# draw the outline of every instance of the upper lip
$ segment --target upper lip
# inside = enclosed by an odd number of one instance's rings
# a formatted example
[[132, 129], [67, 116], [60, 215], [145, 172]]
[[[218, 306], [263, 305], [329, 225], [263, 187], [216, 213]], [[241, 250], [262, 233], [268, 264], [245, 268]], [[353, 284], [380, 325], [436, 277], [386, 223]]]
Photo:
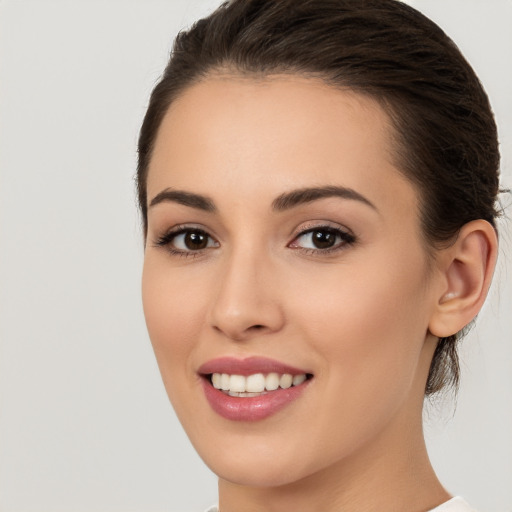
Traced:
[[289, 365], [282, 362], [264, 357], [253, 356], [242, 359], [227, 356], [214, 359], [207, 362], [200, 366], [198, 373], [205, 375], [215, 373], [224, 373], [234, 375], [239, 375], [246, 376], [257, 373], [261, 373], [265, 374], [272, 373], [299, 375], [308, 373], [307, 371]]

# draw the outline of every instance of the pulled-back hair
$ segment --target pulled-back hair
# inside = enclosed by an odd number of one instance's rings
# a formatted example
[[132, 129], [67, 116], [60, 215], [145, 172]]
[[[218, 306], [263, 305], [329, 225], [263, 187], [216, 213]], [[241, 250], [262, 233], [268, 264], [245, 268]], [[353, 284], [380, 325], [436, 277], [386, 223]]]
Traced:
[[[394, 155], [397, 169], [416, 186], [420, 197], [420, 217], [427, 253], [435, 259], [435, 249], [450, 243], [464, 224], [475, 219], [483, 219], [495, 226], [499, 160], [497, 129], [487, 96], [473, 70], [456, 46], [438, 26], [414, 9], [396, 0], [233, 0], [224, 3], [214, 12], [177, 36], [165, 72], [153, 91], [139, 137], [137, 181], [139, 202], [145, 234], [147, 230], [147, 172], [159, 126], [171, 103], [191, 85], [217, 73], [268, 76], [276, 73], [316, 77], [334, 87], [353, 90], [373, 98], [386, 110], [394, 126]], [[457, 345], [461, 332], [439, 340], [431, 365], [426, 387], [427, 396], [449, 384], [458, 385], [459, 376]]]

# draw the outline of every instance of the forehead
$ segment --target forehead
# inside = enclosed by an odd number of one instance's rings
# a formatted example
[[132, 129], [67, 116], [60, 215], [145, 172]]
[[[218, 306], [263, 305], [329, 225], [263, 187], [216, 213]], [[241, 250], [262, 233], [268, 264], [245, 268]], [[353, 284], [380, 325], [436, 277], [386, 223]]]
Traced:
[[[193, 85], [172, 103], [160, 126], [149, 170], [148, 183], [148, 200], [166, 187], [190, 189], [206, 195], [218, 194], [220, 198], [231, 189], [240, 197], [247, 193], [254, 198], [275, 197], [286, 189], [323, 185], [338, 185], [353, 188], [379, 202], [386, 196], [401, 195], [411, 208], [416, 202], [416, 192], [396, 168], [392, 152], [394, 131], [390, 119], [382, 107], [373, 99], [353, 91], [334, 88], [319, 79], [285, 75], [258, 78], [250, 77], [214, 76]], [[392, 207], [396, 198], [389, 203]]]

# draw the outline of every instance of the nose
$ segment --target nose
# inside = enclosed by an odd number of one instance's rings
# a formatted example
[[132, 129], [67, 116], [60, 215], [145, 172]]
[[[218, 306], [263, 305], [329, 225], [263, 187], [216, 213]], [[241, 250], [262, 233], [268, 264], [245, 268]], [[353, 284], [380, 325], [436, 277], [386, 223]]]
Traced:
[[249, 249], [233, 255], [222, 263], [222, 269], [217, 276], [218, 292], [212, 305], [211, 316], [211, 324], [214, 329], [234, 341], [246, 341], [256, 336], [278, 332], [284, 326], [284, 315], [278, 292], [278, 281], [269, 259], [261, 255], [251, 254]]

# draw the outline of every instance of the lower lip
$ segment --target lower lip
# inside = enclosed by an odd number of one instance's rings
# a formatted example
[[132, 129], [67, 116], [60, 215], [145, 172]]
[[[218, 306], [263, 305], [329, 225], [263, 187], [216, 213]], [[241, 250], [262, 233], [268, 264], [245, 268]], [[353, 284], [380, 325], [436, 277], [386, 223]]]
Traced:
[[304, 391], [309, 383], [309, 379], [297, 386], [293, 386], [287, 389], [280, 389], [255, 397], [233, 397], [213, 387], [208, 379], [203, 379], [203, 389], [209, 404], [216, 413], [225, 418], [232, 421], [257, 421], [262, 420], [278, 412], [297, 399]]

